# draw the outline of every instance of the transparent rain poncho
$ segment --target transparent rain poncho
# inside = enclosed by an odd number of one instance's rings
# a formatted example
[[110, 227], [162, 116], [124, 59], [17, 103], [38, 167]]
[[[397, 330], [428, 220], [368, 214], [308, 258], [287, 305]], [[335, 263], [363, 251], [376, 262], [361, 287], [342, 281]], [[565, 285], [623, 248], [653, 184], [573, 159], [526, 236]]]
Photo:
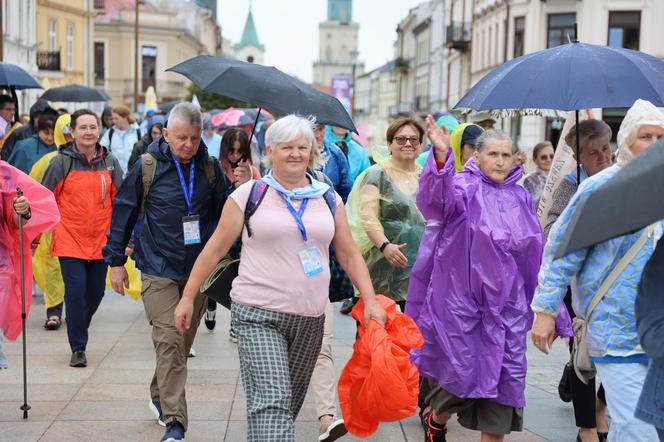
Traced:
[[[416, 170], [408, 171], [399, 168], [392, 163], [389, 153], [385, 147], [375, 147], [372, 154], [376, 164], [360, 174], [356, 180], [347, 202], [347, 213], [352, 235], [367, 264], [375, 291], [397, 301], [406, 300], [410, 272], [415, 260], [425, 225], [425, 221], [416, 204], [416, 195], [418, 190], [421, 167], [416, 164]], [[390, 242], [397, 245], [406, 243], [407, 247], [401, 250], [408, 260], [408, 266], [404, 268], [394, 267], [388, 263], [383, 254], [372, 242], [367, 234], [368, 231], [383, 232]]]

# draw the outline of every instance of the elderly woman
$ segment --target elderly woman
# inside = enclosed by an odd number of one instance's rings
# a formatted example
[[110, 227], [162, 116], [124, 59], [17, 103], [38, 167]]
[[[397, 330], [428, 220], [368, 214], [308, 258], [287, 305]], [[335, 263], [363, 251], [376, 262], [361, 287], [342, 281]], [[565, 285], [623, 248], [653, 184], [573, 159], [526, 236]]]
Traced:
[[554, 155], [554, 151], [551, 142], [547, 141], [543, 141], [534, 146], [532, 158], [536, 166], [535, 170], [527, 175], [524, 180], [524, 186], [531, 195], [536, 205], [538, 204], [546, 183], [547, 178], [551, 168]]
[[[417, 201], [420, 209], [428, 220], [436, 219], [440, 224], [440, 231], [435, 240], [434, 261], [428, 291], [410, 291], [406, 313], [414, 318], [425, 339], [424, 347], [411, 353], [411, 359], [420, 371], [425, 401], [431, 411], [425, 417], [427, 441], [445, 441], [446, 423], [452, 413], [457, 413], [462, 427], [482, 431], [482, 441], [501, 441], [510, 431], [522, 431], [526, 366], [526, 335], [532, 323], [530, 304], [535, 287], [544, 238], [529, 193], [517, 184], [523, 173], [522, 167], [514, 167], [515, 148], [506, 133], [494, 130], [485, 131], [477, 141], [475, 154], [458, 173], [456, 159], [449, 148], [449, 136], [428, 119], [427, 132], [435, 148], [435, 155], [430, 157], [422, 173]], [[569, 318], [560, 325], [569, 327]]]
[[[328, 247], [333, 242], [340, 263], [358, 289], [367, 306], [365, 321], [374, 319], [383, 325], [386, 314], [376, 301], [366, 265], [352, 238], [341, 199], [325, 184], [314, 179], [307, 172], [307, 168], [315, 168], [312, 151], [315, 142], [312, 122], [291, 114], [275, 122], [266, 132], [266, 152], [271, 172], [260, 180], [244, 184], [233, 193], [225, 206], [217, 229], [197, 259], [175, 314], [176, 327], [183, 333], [190, 325], [194, 301], [201, 285], [238, 237], [242, 234], [242, 246], [239, 276], [233, 281], [231, 316], [232, 327], [237, 334], [242, 379], [247, 397], [248, 441], [294, 441], [294, 422], [302, 405], [321, 346], [329, 284]], [[256, 207], [253, 203], [251, 219], [245, 220], [245, 209], [254, 199], [256, 189], [262, 189], [262, 203]]]
[[416, 256], [425, 223], [415, 201], [421, 168], [416, 161], [425, 131], [415, 119], [405, 117], [394, 120], [387, 129], [386, 138], [388, 143], [389, 157], [381, 159], [378, 154], [379, 149], [374, 147], [374, 159], [377, 163], [359, 175], [349, 197], [348, 214], [352, 234], [367, 264], [375, 289], [398, 303], [403, 311], [405, 307], [410, 272]]
[[[608, 440], [623, 442], [657, 440], [655, 428], [635, 417], [636, 405], [645, 380], [648, 358], [640, 344], [636, 329], [635, 304], [638, 282], [644, 267], [654, 250], [654, 240], [648, 236], [661, 237], [662, 224], [658, 223], [636, 232], [618, 237], [554, 260], [554, 256], [578, 207], [589, 195], [615, 175], [618, 170], [664, 135], [664, 115], [650, 102], [638, 99], [627, 113], [618, 132], [618, 163], [586, 180], [580, 188], [551, 230], [539, 276], [539, 285], [532, 304], [533, 310], [538, 313], [532, 332], [533, 343], [545, 354], [556, 336], [553, 319], [569, 285], [574, 279], [577, 290], [572, 299], [575, 311], [587, 321], [587, 339], [589, 351], [607, 394], [609, 413], [612, 419]], [[603, 282], [609, 278], [615, 281], [607, 287]], [[587, 314], [592, 303], [596, 307]]]

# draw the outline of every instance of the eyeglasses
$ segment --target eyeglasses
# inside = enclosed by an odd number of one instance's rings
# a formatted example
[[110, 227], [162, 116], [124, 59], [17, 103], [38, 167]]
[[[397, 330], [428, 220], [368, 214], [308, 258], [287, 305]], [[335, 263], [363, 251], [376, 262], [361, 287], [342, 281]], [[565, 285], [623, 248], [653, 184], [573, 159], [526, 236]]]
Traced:
[[406, 142], [410, 142], [411, 146], [416, 146], [420, 144], [420, 141], [418, 137], [412, 137], [398, 136], [393, 138], [393, 139], [398, 145], [402, 146], [406, 144]]
[[553, 160], [554, 158], [554, 154], [551, 154], [547, 155], [543, 155], [539, 156], [540, 161], [541, 160], [545, 160], [549, 159]]

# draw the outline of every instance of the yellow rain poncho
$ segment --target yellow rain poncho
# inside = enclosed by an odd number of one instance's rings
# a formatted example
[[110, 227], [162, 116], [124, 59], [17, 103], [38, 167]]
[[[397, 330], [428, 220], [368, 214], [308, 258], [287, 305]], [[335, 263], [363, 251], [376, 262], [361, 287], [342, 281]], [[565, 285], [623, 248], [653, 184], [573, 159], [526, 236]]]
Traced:
[[462, 140], [463, 134], [465, 130], [468, 126], [478, 126], [470, 123], [464, 123], [459, 125], [451, 132], [450, 137], [450, 147], [452, 148], [455, 159], [455, 166], [457, 172], [462, 172], [464, 164], [461, 157], [462, 147]]
[[[385, 147], [375, 147], [372, 154], [376, 164], [360, 174], [356, 180], [347, 202], [347, 213], [352, 235], [367, 264], [375, 291], [397, 301], [404, 301], [407, 295], [410, 271], [414, 263], [425, 226], [425, 221], [416, 205], [416, 195], [418, 190], [421, 168], [417, 163], [415, 171], [407, 171], [396, 167], [392, 162]], [[401, 269], [389, 264], [380, 250], [376, 248], [367, 235], [367, 231], [382, 231], [391, 243], [398, 244], [407, 243], [407, 247], [401, 251], [408, 260], [408, 267]]]

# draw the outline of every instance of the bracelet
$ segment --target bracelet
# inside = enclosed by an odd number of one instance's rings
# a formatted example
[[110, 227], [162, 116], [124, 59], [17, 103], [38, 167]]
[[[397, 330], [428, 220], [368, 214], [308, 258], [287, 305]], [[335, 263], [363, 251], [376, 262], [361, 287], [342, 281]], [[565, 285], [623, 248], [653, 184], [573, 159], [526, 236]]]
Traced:
[[385, 248], [386, 248], [387, 245], [391, 244], [390, 241], [385, 241], [380, 247], [379, 249], [381, 253], [383, 253]]

